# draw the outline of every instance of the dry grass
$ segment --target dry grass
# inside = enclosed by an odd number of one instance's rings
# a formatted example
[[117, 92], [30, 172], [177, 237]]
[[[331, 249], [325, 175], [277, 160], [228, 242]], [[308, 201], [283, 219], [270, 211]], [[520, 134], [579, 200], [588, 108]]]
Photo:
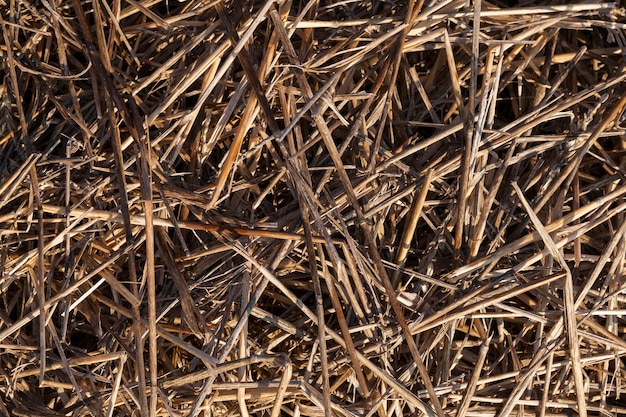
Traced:
[[626, 297], [626, 132], [623, 127], [626, 102], [626, 12], [612, 3], [548, 4], [552, 1], [308, 1], [0, 0], [0, 75], [0, 416], [455, 416], [625, 416]]

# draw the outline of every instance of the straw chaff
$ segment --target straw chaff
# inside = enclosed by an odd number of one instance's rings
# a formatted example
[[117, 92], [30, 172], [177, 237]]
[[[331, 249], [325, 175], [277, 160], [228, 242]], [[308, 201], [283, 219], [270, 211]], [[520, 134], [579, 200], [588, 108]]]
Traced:
[[405, 416], [491, 416], [624, 415], [626, 340], [626, 131], [623, 127], [626, 102], [626, 12], [614, 3], [517, 0], [343, 1], [112, 0], [0, 0], [0, 372], [0, 416]]

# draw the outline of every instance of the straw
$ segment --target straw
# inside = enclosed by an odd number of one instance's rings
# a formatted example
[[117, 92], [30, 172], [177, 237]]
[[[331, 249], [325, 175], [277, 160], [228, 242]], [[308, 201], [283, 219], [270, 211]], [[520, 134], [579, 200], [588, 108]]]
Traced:
[[626, 15], [619, 3], [476, 0], [303, 2], [263, 0], [0, 1], [0, 416], [360, 416], [492, 416], [623, 415], [624, 405], [626, 234], [626, 73], [624, 69]]

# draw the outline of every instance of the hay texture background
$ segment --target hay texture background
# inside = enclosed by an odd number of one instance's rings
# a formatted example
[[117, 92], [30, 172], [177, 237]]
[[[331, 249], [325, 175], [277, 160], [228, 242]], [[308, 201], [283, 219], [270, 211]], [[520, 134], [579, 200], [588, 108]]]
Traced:
[[626, 155], [625, 12], [617, 3], [516, 0], [342, 1], [0, 0], [0, 416], [567, 416], [625, 416]]

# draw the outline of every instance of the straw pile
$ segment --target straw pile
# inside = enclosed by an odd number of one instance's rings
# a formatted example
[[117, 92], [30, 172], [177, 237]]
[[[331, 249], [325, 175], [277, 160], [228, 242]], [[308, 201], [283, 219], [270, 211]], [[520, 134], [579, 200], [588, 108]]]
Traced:
[[0, 416], [490, 416], [625, 415], [626, 238], [626, 133], [624, 129], [626, 13], [614, 3], [529, 1], [292, 1], [0, 0], [0, 74]]

